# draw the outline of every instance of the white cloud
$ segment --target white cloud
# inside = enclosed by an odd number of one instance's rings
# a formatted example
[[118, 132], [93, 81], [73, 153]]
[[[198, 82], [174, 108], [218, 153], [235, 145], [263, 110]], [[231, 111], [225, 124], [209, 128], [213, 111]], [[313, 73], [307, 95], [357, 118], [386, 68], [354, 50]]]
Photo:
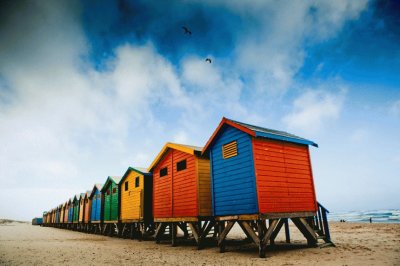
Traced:
[[[30, 3], [20, 6], [21, 11], [11, 14], [4, 29], [10, 32], [0, 35], [0, 42], [4, 44], [0, 50], [0, 57], [7, 59], [0, 61], [1, 84], [0, 133], [0, 181], [9, 192], [0, 194], [0, 201], [6, 202], [5, 195], [13, 194], [14, 205], [1, 206], [0, 217], [18, 213], [16, 218], [25, 219], [40, 214], [50, 201], [52, 206], [66, 200], [68, 192], [72, 195], [88, 189], [94, 182], [103, 182], [107, 175], [121, 175], [128, 165], [145, 166], [151, 161], [153, 154], [176, 131], [166, 132], [164, 123], [156, 113], [168, 110], [176, 111], [194, 108], [182, 89], [179, 79], [172, 65], [155, 51], [151, 44], [135, 47], [126, 45], [119, 48], [109, 70], [100, 73], [84, 63], [81, 58], [87, 51], [85, 36], [74, 14], [79, 13], [76, 6], [66, 1], [48, 4]], [[63, 193], [37, 193], [37, 191], [56, 191], [62, 189]], [[31, 200], [31, 195], [35, 195], [35, 206], [25, 204]], [[23, 33], [12, 33], [19, 29]]]
[[343, 90], [338, 93], [333, 93], [322, 90], [308, 90], [308, 91], [299, 96], [293, 103], [293, 110], [283, 118], [283, 122], [291, 129], [297, 129], [307, 133], [315, 132], [323, 126], [325, 122], [333, 120], [339, 117], [345, 96]]
[[344, 24], [350, 20], [358, 18], [362, 11], [366, 9], [368, 0], [356, 1], [277, 1], [232, 1], [221, 0], [219, 1], [208, 1], [207, 4], [227, 7], [241, 16], [246, 20], [250, 18], [254, 27], [246, 29], [239, 34], [232, 67], [249, 79], [250, 86], [256, 93], [257, 97], [267, 98], [271, 96], [282, 95], [293, 85], [293, 78], [303, 65], [306, 53], [304, 44], [313, 43], [333, 37], [341, 30]]

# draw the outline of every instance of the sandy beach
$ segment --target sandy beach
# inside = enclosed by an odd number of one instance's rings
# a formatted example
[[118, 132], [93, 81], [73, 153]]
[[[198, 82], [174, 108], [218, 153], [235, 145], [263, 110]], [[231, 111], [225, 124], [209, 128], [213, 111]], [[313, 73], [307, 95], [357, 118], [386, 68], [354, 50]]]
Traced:
[[271, 265], [400, 265], [400, 224], [368, 224], [346, 223], [331, 223], [331, 235], [337, 247], [311, 248], [305, 248], [306, 242], [294, 227], [291, 231], [292, 245], [285, 244], [283, 231], [278, 236], [275, 247], [269, 247], [266, 259], [258, 258], [257, 248], [253, 245], [238, 240], [245, 238], [237, 227], [230, 236], [230, 240], [227, 244], [227, 249], [226, 253], [220, 253], [216, 247], [208, 247], [197, 252], [195, 245], [191, 241], [182, 242], [176, 247], [171, 247], [167, 241], [157, 245], [154, 241], [142, 241], [114, 238], [46, 227], [33, 226], [27, 223], [8, 222], [0, 224], [0, 265], [105, 265], [109, 264], [118, 265], [225, 265], [263, 265], [267, 263]]

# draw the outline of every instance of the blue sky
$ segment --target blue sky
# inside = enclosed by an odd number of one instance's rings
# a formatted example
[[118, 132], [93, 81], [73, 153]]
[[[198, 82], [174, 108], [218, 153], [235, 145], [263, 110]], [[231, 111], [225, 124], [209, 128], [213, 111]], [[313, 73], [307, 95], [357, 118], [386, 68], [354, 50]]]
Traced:
[[[104, 182], [108, 175], [122, 175], [129, 165], [147, 167], [166, 141], [203, 146], [223, 116], [244, 122], [289, 132], [317, 142], [320, 148], [311, 147], [314, 178], [318, 200], [333, 211], [399, 208], [400, 168], [400, 3], [396, 1], [247, 1], [224, 0], [206, 1], [33, 1], [2, 1], [0, 11], [0, 179], [4, 189], [0, 196], [0, 217], [28, 220], [44, 211], [64, 202], [75, 194], [90, 189], [94, 183]], [[182, 26], [190, 28], [192, 35], [184, 34]], [[205, 63], [205, 58], [212, 58], [212, 64]]]

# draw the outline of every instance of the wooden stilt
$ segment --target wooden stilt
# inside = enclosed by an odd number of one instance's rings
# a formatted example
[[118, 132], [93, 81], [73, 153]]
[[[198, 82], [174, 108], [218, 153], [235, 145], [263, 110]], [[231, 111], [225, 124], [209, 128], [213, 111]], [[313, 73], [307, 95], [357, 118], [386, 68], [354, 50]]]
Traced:
[[219, 235], [218, 246], [220, 247], [220, 251], [221, 253], [225, 252], [225, 239], [228, 233], [229, 233], [236, 221], [234, 220], [232, 221], [228, 221], [226, 226], [226, 228], [224, 223], [222, 223], [221, 234]]
[[171, 237], [172, 243], [170, 244], [174, 247], [177, 246], [177, 240], [176, 242], [177, 232], [177, 224], [173, 222], [171, 224], [170, 222]]
[[276, 227], [271, 235], [270, 240], [271, 245], [274, 245], [275, 243], [274, 241], [281, 229], [284, 223], [284, 219], [280, 219]]
[[137, 229], [138, 237], [138, 241], [142, 241], [143, 240], [144, 226], [142, 223], [137, 223]]
[[289, 223], [287, 218], [283, 219], [286, 221], [284, 221], [285, 229], [285, 233], [286, 243], [290, 243], [290, 234], [289, 227]]
[[160, 244], [160, 239], [164, 232], [167, 225], [168, 224], [163, 223], [159, 223], [157, 228], [156, 230], [155, 237], [157, 245], [159, 242]]
[[256, 245], [259, 245], [260, 241], [259, 238], [254, 231], [254, 230], [247, 221], [238, 221], [238, 223], [248, 238], [249, 239], [253, 241]]
[[318, 238], [315, 232], [309, 225], [304, 218], [291, 218], [293, 222], [307, 240], [309, 246], [316, 246]]

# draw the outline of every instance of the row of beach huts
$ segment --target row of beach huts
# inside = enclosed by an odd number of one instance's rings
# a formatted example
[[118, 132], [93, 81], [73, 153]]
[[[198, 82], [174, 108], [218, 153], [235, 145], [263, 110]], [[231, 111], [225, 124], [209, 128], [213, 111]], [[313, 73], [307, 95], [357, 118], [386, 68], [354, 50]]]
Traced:
[[96, 184], [88, 191], [75, 195], [63, 203], [43, 214], [43, 225], [106, 235], [140, 239], [147, 238], [155, 239], [158, 244], [161, 240], [169, 240], [174, 247], [180, 238], [193, 238], [199, 249], [206, 243], [215, 243], [223, 253], [226, 246], [226, 238], [236, 222], [248, 238], [259, 247], [259, 257], [265, 257], [267, 243], [273, 245], [276, 237], [283, 227], [285, 231], [286, 242], [290, 243], [289, 220], [297, 227], [304, 236], [309, 246], [317, 246], [319, 238], [326, 245], [332, 244], [330, 236], [326, 209], [317, 202], [310, 159], [309, 146], [319, 146], [313, 142], [285, 132], [255, 126], [224, 118], [218, 126], [203, 148], [167, 142], [148, 168], [129, 167], [122, 176], [108, 176], [103, 184]]

